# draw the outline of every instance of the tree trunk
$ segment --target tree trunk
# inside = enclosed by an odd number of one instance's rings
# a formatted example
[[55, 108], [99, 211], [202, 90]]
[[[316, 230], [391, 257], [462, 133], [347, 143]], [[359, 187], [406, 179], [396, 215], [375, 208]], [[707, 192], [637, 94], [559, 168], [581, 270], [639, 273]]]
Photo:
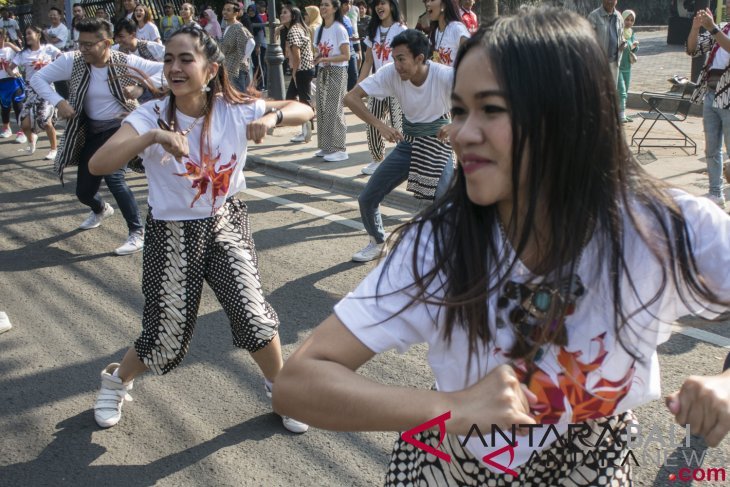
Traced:
[[498, 0], [480, 0], [475, 4], [475, 9], [479, 20], [479, 24], [481, 25], [486, 22], [495, 18], [498, 16]]

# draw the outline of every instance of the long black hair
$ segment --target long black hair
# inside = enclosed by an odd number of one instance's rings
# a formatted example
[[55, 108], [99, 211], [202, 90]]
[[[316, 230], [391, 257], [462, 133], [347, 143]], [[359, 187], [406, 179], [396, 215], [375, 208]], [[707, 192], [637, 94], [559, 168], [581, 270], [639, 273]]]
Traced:
[[[343, 16], [341, 10], [341, 4], [340, 0], [329, 0], [334, 10], [334, 22], [339, 22], [344, 26]], [[324, 28], [325, 28], [324, 21], [323, 19], [322, 25], [319, 28], [316, 41], [317, 46], [320, 43]]]
[[[446, 26], [452, 22], [461, 22], [462, 20], [459, 12], [459, 7], [454, 0], [441, 0], [441, 2], [444, 7], [444, 17]], [[436, 44], [436, 34], [439, 30], [439, 25], [438, 20], [430, 22], [430, 31], [429, 38], [434, 49], [439, 48]]]
[[[225, 58], [217, 42], [201, 28], [193, 26], [184, 26], [172, 34], [168, 40], [168, 44], [174, 38], [181, 35], [188, 35], [194, 39], [197, 48], [204, 53], [209, 63], [218, 63], [219, 68], [215, 77], [211, 78], [206, 87], [210, 89], [206, 93], [206, 107], [201, 134], [200, 147], [201, 158], [205, 155], [211, 155], [210, 146], [210, 130], [214, 105], [217, 99], [221, 98], [227, 102], [232, 104], [253, 103], [257, 98], [251, 94], [243, 94], [236, 90], [230, 82], [223, 65]], [[167, 108], [166, 121], [170, 126], [179, 127], [176, 117], [176, 105], [174, 92], [169, 91], [169, 102]]]
[[[500, 224], [496, 204], [481, 206], [469, 200], [463, 169], [460, 164], [450, 187], [441, 199], [394, 233], [389, 246], [409, 245], [412, 237], [417, 242], [409, 252], [415, 283], [404, 292], [412, 298], [403, 309], [415, 303], [430, 303], [444, 310], [443, 338], [449, 343], [455, 328], [463, 328], [468, 336], [469, 355], [494, 338], [488, 324], [497, 311], [488, 305], [488, 298], [502, 291], [530, 240], [537, 240], [537, 261], [532, 270], [539, 276], [549, 276], [550, 282], [563, 282], [574, 277], [587, 239], [596, 252], [592, 265], [597, 277], [610, 284], [606, 298], [620, 346], [636, 360], [649, 359], [640, 352], [644, 331], [627, 325], [635, 314], [656, 306], [669, 286], [675, 286], [684, 305], [706, 302], [728, 306], [710, 288], [698, 269], [686, 220], [665, 184], [647, 174], [630, 152], [618, 121], [616, 83], [590, 24], [576, 13], [554, 8], [522, 9], [516, 16], [495, 18], [459, 49], [454, 77], [467, 76], [459, 71], [466, 54], [476, 49], [485, 53], [504, 95], [512, 126], [512, 220], [504, 222], [503, 232], [516, 242], [514, 256], [499, 246]], [[567, 339], [562, 318], [568, 313], [566, 304], [548, 312], [538, 337], [526, 337], [514, 323], [515, 346], [507, 352], [511, 358], [533, 360], [545, 344], [565, 345]], [[656, 294], [642, 301], [637, 281], [642, 269], [629, 269], [626, 256], [636, 250], [627, 246], [626, 236], [638, 235], [662, 269]], [[429, 255], [424, 255], [423, 241], [434, 243]], [[385, 269], [396, 264], [391, 252], [385, 260]], [[424, 269], [423, 262], [433, 260], [433, 266]], [[535, 232], [539, 226], [546, 234]]]
[[[367, 36], [371, 42], [375, 42], [375, 37], [377, 34], [377, 30], [382, 22], [376, 12], [377, 6], [382, 0], [374, 0], [371, 5], [373, 10], [367, 30]], [[384, 0], [390, 4], [391, 14], [394, 23], [402, 23], [403, 20], [397, 0]]]
[[48, 44], [47, 38], [45, 33], [43, 29], [36, 25], [27, 25], [23, 32], [24, 46], [23, 51], [30, 50], [30, 46], [27, 37], [27, 30], [29, 29], [33, 31], [39, 35], [39, 43], [42, 47], [42, 45]]

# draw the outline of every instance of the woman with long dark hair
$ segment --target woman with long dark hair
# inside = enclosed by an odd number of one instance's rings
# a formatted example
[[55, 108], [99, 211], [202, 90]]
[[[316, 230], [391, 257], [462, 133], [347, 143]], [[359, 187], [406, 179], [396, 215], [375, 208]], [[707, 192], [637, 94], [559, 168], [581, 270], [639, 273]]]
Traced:
[[[304, 22], [302, 14], [298, 8], [287, 4], [282, 7], [280, 18], [281, 25], [285, 26], [286, 30], [285, 43], [290, 68], [292, 69], [292, 76], [286, 95], [286, 100], [297, 100], [311, 107], [311, 89], [312, 81], [315, 75], [312, 45], [308, 27]], [[308, 121], [302, 125], [302, 132], [291, 139], [291, 142], [310, 142], [312, 135], [312, 122]]]
[[317, 52], [313, 63], [319, 66], [317, 77], [317, 102], [318, 150], [315, 155], [330, 163], [349, 159], [346, 149], [346, 137], [347, 129], [344, 114], [343, 98], [346, 92], [347, 80], [347, 68], [350, 57], [350, 45], [349, 36], [343, 23], [339, 0], [322, 0], [319, 8], [324, 23], [315, 32], [315, 48]]
[[[342, 431], [411, 431], [396, 441], [385, 485], [544, 485], [631, 486], [631, 458], [626, 436], [635, 418], [631, 409], [661, 397], [657, 347], [670, 338], [672, 321], [685, 314], [716, 315], [730, 305], [730, 217], [709, 200], [693, 196], [649, 176], [631, 153], [619, 124], [615, 81], [589, 22], [573, 12], [557, 9], [528, 9], [513, 17], [497, 17], [462, 47], [456, 60], [450, 139], [459, 162], [456, 178], [444, 197], [396, 232], [388, 255], [290, 357], [274, 388], [274, 409], [281, 414], [291, 414], [318, 427]], [[690, 378], [665, 400], [671, 416], [715, 447], [730, 430], [730, 372], [721, 375]], [[433, 390], [383, 385], [354, 372], [377, 354], [393, 348], [402, 353], [415, 343], [428, 343], [428, 362], [437, 382]]]
[[430, 32], [429, 36], [433, 49], [432, 60], [446, 65], [453, 66], [456, 58], [456, 54], [459, 48], [470, 36], [468, 30], [461, 20], [459, 8], [453, 0], [425, 0], [426, 11], [431, 22]]
[[[366, 48], [365, 59], [361, 68], [358, 83], [385, 65], [393, 62], [391, 43], [393, 38], [407, 28], [401, 16], [397, 0], [378, 0], [374, 5], [374, 14], [371, 18], [364, 41]], [[390, 125], [402, 132], [402, 113], [398, 101], [394, 98], [379, 99], [370, 97], [368, 101], [368, 109], [379, 119], [384, 121], [387, 117], [390, 121]], [[368, 148], [371, 156], [371, 162], [361, 170], [363, 174], [372, 175], [385, 157], [385, 146], [383, 138], [379, 131], [368, 124], [367, 133]]]
[[28, 153], [32, 154], [36, 151], [37, 134], [45, 130], [50, 142], [50, 150], [45, 159], [54, 161], [57, 151], [57, 139], [54, 125], [57, 119], [56, 109], [51, 103], [38, 96], [30, 85], [30, 81], [35, 73], [53, 61], [61, 54], [60, 50], [51, 44], [47, 43], [43, 29], [37, 26], [28, 26], [25, 31], [24, 49], [14, 57], [10, 66], [11, 71], [18, 67], [23, 68], [26, 83], [26, 99], [20, 114], [21, 127], [28, 141]]
[[241, 8], [237, 1], [229, 0], [224, 3], [222, 15], [226, 22], [226, 26], [220, 43], [221, 49], [225, 57], [224, 67], [233, 86], [242, 93], [248, 92], [250, 82], [250, 66], [251, 54], [256, 46], [252, 34], [238, 19]]
[[[184, 27], [172, 34], [166, 45], [164, 72], [170, 91], [163, 99], [148, 102], [128, 116], [119, 130], [92, 158], [89, 167], [94, 174], [109, 174], [137, 155], [143, 156], [149, 185], [150, 213], [147, 220], [142, 285], [145, 298], [142, 333], [120, 363], [109, 364], [101, 373], [102, 385], [94, 407], [96, 422], [103, 427], [113, 427], [121, 418], [121, 408], [135, 377], [149, 369], [158, 374], [165, 374], [177, 366], [186, 354], [195, 325], [204, 280], [212, 288], [230, 320], [234, 344], [249, 351], [264, 375], [265, 390], [268, 395], [282, 365], [277, 316], [262, 294], [254, 243], [251, 236], [246, 205], [233, 196], [246, 186], [243, 171], [248, 141], [260, 143], [268, 130], [280, 125], [298, 125], [314, 116], [310, 108], [294, 102], [264, 102], [233, 89], [223, 68], [224, 57], [215, 40], [198, 28]], [[301, 433], [307, 430], [307, 425], [285, 417], [284, 426], [291, 431]]]

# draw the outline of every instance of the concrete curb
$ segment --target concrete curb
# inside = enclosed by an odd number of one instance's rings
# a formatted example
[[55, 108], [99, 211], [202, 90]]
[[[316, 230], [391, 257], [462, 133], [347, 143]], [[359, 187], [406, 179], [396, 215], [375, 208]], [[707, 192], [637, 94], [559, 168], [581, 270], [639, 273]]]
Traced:
[[[310, 166], [303, 166], [298, 163], [284, 161], [280, 162], [269, 161], [265, 157], [248, 154], [246, 167], [268, 176], [277, 177], [338, 194], [342, 194], [357, 198], [364, 188], [368, 180], [354, 179], [350, 177], [342, 176]], [[419, 209], [419, 200], [415, 199], [412, 194], [400, 188], [396, 188], [384, 200], [384, 205], [415, 214]]]

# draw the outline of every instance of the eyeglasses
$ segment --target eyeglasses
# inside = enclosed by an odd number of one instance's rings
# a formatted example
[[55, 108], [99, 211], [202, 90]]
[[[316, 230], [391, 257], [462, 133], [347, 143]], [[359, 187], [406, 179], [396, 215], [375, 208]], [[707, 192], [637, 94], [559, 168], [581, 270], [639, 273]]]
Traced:
[[79, 51], [80, 50], [87, 50], [92, 48], [101, 42], [103, 42], [107, 40], [108, 39], [102, 39], [95, 42], [78, 42]]

